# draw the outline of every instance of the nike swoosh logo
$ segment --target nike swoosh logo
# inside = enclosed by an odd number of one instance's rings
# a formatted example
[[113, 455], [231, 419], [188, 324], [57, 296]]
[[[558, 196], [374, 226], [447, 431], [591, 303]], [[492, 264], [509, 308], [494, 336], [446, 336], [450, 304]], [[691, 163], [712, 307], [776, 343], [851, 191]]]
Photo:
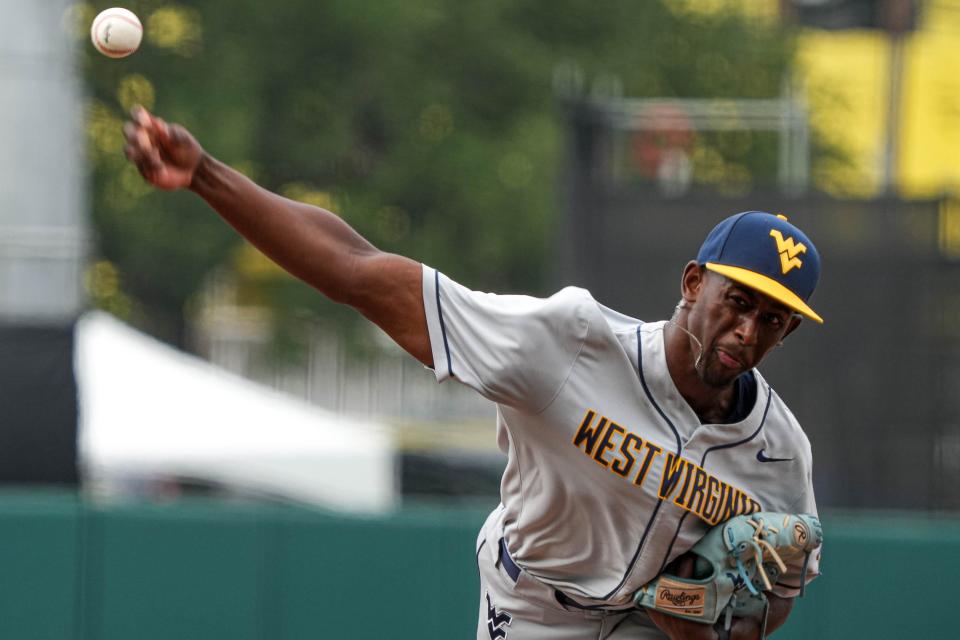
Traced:
[[774, 458], [766, 456], [763, 448], [757, 452], [756, 458], [760, 462], [778, 462], [791, 461], [795, 458]]

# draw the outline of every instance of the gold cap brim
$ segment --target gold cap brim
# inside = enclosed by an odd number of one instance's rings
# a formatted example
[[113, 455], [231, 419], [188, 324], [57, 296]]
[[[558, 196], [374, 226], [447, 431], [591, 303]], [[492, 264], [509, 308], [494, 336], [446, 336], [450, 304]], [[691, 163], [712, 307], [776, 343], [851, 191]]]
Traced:
[[779, 302], [809, 318], [819, 323], [824, 323], [823, 319], [815, 312], [798, 296], [779, 282], [759, 273], [744, 268], [708, 262], [704, 265], [709, 269], [747, 286]]

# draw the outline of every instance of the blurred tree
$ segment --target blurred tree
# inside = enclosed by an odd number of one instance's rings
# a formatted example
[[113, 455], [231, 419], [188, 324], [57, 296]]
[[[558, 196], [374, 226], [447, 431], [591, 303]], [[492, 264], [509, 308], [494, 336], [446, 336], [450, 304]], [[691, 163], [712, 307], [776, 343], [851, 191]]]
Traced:
[[[211, 152], [240, 168], [270, 189], [331, 207], [380, 247], [420, 259], [475, 287], [488, 290], [544, 292], [553, 222], [560, 206], [557, 181], [562, 155], [562, 133], [551, 84], [557, 64], [574, 62], [587, 78], [616, 77], [627, 96], [777, 97], [793, 56], [792, 39], [777, 23], [726, 9], [703, 12], [682, 1], [585, 0], [285, 0], [281, 3], [141, 0], [127, 3], [145, 22], [146, 38], [142, 49], [126, 61], [107, 60], [86, 47], [85, 71], [90, 85], [89, 119], [94, 215], [101, 258], [111, 265], [131, 319], [156, 334], [183, 345], [185, 307], [215, 267], [238, 273], [248, 298], [273, 307], [279, 328], [293, 324], [301, 314], [343, 318], [314, 293], [272, 269], [243, 269], [250, 254], [235, 235], [190, 194], [158, 194], [145, 189], [123, 158], [119, 127], [125, 108], [138, 101], [189, 127]], [[761, 181], [775, 172], [775, 146], [707, 138], [699, 154]], [[81, 25], [108, 2], [75, 6], [74, 16]]]

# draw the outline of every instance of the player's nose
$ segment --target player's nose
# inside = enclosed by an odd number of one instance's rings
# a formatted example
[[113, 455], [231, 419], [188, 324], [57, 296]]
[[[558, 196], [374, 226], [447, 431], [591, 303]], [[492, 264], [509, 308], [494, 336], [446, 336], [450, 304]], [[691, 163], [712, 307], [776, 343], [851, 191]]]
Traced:
[[739, 316], [738, 322], [734, 332], [740, 344], [744, 346], [751, 346], [756, 345], [759, 326], [759, 319], [757, 313], [746, 313]]

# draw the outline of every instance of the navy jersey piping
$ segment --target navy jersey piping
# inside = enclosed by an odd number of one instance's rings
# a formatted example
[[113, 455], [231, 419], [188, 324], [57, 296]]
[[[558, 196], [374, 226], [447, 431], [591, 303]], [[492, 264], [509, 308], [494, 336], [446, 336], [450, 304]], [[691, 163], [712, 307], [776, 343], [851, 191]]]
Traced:
[[759, 433], [763, 427], [772, 401], [772, 388], [767, 385], [767, 401], [760, 423], [755, 431], [750, 435], [742, 440], [730, 443], [722, 444], [711, 447], [706, 450], [702, 457], [700, 466], [702, 467], [708, 454], [714, 451], [728, 448], [732, 448], [746, 443], [754, 439]]
[[681, 439], [678, 430], [656, 401], [649, 389], [646, 383], [642, 367], [643, 362], [641, 333], [642, 323], [637, 328], [636, 332], [638, 341], [637, 352], [637, 365], [640, 382], [643, 389], [647, 397], [658, 413], [670, 427], [676, 439], [677, 449], [676, 455], [680, 455], [682, 448]]
[[[756, 437], [760, 432], [765, 422], [766, 418], [772, 399], [772, 390], [768, 385], [768, 398], [760, 423], [757, 428], [751, 435], [740, 441], [718, 445], [711, 447], [706, 450], [701, 458], [700, 467], [703, 468], [708, 454], [716, 450], [731, 448], [747, 443]], [[658, 574], [663, 572], [665, 568], [673, 548], [683, 524], [690, 512], [685, 512], [681, 517], [678, 523], [677, 529], [669, 546], [660, 567]]]
[[443, 342], [445, 350], [449, 376], [454, 376], [454, 373], [452, 369], [452, 360], [448, 344], [447, 333], [446, 333], [440, 298], [440, 294], [439, 271], [435, 271], [435, 288], [437, 308]]
[[476, 559], [478, 575], [478, 581], [482, 583], [482, 570], [480, 566], [480, 554], [486, 542], [485, 538], [478, 547], [476, 553]]
[[[637, 367], [640, 383], [647, 397], [662, 418], [670, 427], [676, 439], [677, 449], [676, 455], [679, 457], [682, 451], [681, 439], [678, 431], [675, 426], [658, 404], [647, 386], [643, 372], [643, 363], [641, 329], [644, 323], [639, 323], [636, 331], [637, 339]], [[619, 584], [611, 591], [600, 598], [606, 600], [611, 598], [622, 588], [633, 569], [644, 545], [652, 524], [655, 520], [663, 502], [663, 498], [659, 498], [658, 502], [652, 513], [636, 550]]]

